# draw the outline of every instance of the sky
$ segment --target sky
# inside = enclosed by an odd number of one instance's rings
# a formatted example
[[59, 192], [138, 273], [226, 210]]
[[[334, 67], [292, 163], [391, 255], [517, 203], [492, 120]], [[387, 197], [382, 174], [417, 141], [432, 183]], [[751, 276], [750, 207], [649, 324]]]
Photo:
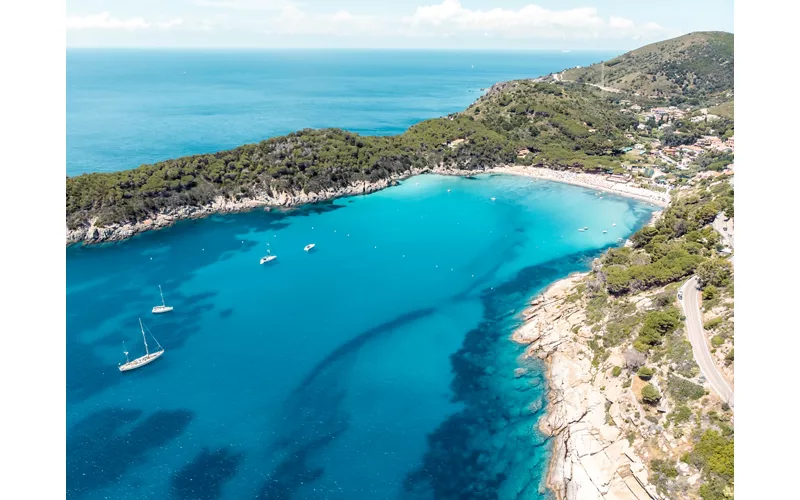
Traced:
[[216, 48], [373, 48], [464, 49], [625, 50], [694, 31], [733, 31], [733, 0], [535, 0], [423, 0], [391, 1], [341, 0], [67, 0], [67, 47]]

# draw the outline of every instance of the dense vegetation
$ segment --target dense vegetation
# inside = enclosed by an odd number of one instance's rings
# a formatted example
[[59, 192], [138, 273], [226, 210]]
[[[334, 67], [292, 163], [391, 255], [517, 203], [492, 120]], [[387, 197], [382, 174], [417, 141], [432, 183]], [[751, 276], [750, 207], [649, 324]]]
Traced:
[[731, 431], [728, 427], [728, 436], [723, 430], [722, 434], [716, 430], [708, 430], [704, 432], [691, 452], [683, 460], [699, 468], [703, 473], [705, 482], [700, 489], [700, 496], [706, 500], [721, 500], [733, 497], [734, 463], [734, 439]]
[[730, 277], [730, 264], [720, 260], [709, 260], [716, 252], [721, 238], [709, 225], [719, 213], [733, 207], [733, 187], [726, 182], [720, 182], [709, 189], [702, 188], [677, 196], [655, 225], [645, 227], [632, 236], [633, 248], [628, 247], [611, 250], [603, 257], [601, 274], [609, 293], [619, 295], [669, 284], [700, 270], [702, 282], [718, 286], [726, 286]]
[[695, 104], [716, 103], [729, 99], [733, 92], [734, 68], [734, 34], [722, 32], [698, 32], [645, 46], [610, 60], [584, 68], [575, 68], [564, 72], [565, 79], [608, 86], [639, 94], [644, 97], [657, 97], [669, 100], [671, 104], [686, 102]]
[[[376, 181], [417, 168], [447, 167], [472, 170], [518, 161], [557, 168], [582, 168], [593, 171], [618, 169], [620, 149], [627, 144], [624, 133], [635, 125], [634, 121], [618, 112], [612, 101], [595, 89], [576, 84], [548, 84], [517, 80], [499, 85], [463, 113], [422, 122], [400, 135], [388, 137], [363, 136], [337, 129], [306, 130], [217, 153], [184, 157], [120, 172], [87, 174], [66, 179], [67, 226], [71, 228], [86, 226], [96, 217], [97, 225], [141, 221], [164, 209], [207, 204], [218, 196], [234, 199], [280, 192], [317, 192], [345, 187], [361, 181]], [[518, 158], [518, 151], [524, 147], [530, 151], [524, 158]]]
[[638, 122], [630, 115], [620, 113], [614, 99], [601, 91], [585, 86], [573, 84], [551, 84], [528, 81], [513, 81], [498, 85], [468, 108], [464, 114], [471, 117], [508, 138], [520, 149], [527, 149], [531, 153], [517, 159], [516, 163], [561, 168], [577, 167], [590, 171], [602, 171], [619, 167], [618, 153], [631, 142], [625, 138], [624, 133], [633, 130]]

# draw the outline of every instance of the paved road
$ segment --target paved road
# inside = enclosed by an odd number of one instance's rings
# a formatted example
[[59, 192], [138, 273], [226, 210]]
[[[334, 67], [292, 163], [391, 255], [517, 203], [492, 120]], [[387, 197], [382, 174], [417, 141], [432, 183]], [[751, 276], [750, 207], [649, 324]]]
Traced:
[[702, 374], [717, 394], [733, 408], [734, 404], [734, 396], [733, 391], [728, 383], [719, 371], [709, 351], [704, 332], [700, 307], [700, 298], [697, 277], [693, 276], [680, 288], [684, 295], [681, 303], [686, 320], [686, 329], [692, 348], [694, 356]]

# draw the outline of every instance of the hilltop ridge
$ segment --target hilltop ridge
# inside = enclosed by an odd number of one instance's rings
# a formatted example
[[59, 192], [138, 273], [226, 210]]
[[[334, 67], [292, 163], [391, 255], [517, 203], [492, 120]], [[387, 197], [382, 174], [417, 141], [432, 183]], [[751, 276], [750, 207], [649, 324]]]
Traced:
[[644, 97], [670, 99], [676, 104], [684, 101], [716, 104], [732, 98], [734, 85], [734, 34], [725, 32], [694, 32], [671, 39], [647, 45], [606, 61], [600, 62], [587, 67], [567, 69], [559, 75], [563, 80], [593, 84], [620, 90]]

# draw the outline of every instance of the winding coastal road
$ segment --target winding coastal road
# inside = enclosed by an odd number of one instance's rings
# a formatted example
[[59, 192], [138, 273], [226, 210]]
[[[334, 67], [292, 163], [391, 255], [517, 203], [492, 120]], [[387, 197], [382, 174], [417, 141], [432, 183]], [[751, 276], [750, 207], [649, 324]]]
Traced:
[[683, 295], [681, 304], [686, 320], [686, 331], [692, 346], [693, 354], [702, 374], [717, 394], [733, 408], [734, 404], [734, 394], [729, 384], [718, 370], [715, 362], [709, 351], [708, 346], [703, 328], [702, 315], [700, 308], [700, 297], [697, 276], [693, 276], [681, 288]]

